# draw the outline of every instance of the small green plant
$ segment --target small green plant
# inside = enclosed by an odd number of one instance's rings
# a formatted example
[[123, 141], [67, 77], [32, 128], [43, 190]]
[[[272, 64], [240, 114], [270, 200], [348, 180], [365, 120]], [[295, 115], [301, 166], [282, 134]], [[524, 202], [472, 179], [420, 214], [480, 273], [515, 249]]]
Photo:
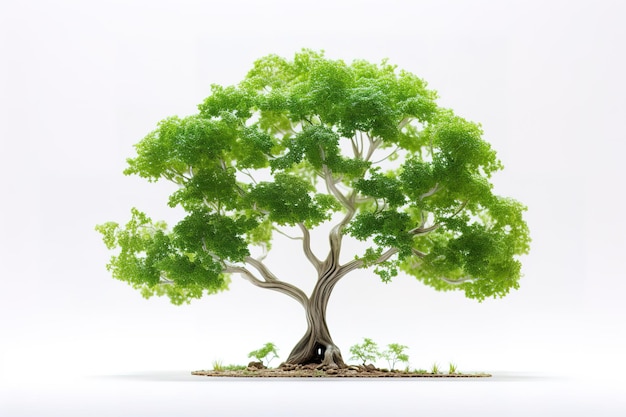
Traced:
[[437, 362], [432, 365], [431, 372], [433, 374], [439, 374], [440, 372]]
[[457, 368], [456, 364], [452, 363], [449, 363], [449, 369], [448, 373], [451, 374], [456, 374], [457, 372]]
[[409, 348], [405, 345], [401, 345], [396, 343], [392, 343], [387, 345], [388, 349], [382, 352], [381, 355], [388, 363], [391, 370], [395, 370], [395, 365], [399, 362], [408, 364], [409, 359], [408, 355], [404, 351]]
[[222, 361], [220, 360], [215, 360], [212, 364], [212, 369], [215, 371], [220, 371], [218, 372], [227, 371], [234, 371], [245, 370], [247, 367], [244, 365], [233, 365], [235, 364], [224, 365]]
[[224, 369], [230, 371], [234, 371], [243, 370], [247, 369], [247, 366], [243, 365], [235, 365], [232, 364], [225, 366]]
[[427, 370], [423, 369], [415, 369], [413, 372], [417, 374], [427, 374], [428, 372]]
[[364, 342], [361, 344], [356, 344], [350, 347], [350, 352], [352, 355], [351, 359], [361, 360], [364, 366], [368, 361], [371, 363], [376, 361], [380, 355], [377, 344], [373, 340], [368, 338], [364, 338]]
[[277, 348], [272, 342], [267, 342], [262, 348], [253, 351], [248, 354], [248, 358], [255, 358], [265, 366], [269, 366], [269, 364], [273, 359], [278, 358]]

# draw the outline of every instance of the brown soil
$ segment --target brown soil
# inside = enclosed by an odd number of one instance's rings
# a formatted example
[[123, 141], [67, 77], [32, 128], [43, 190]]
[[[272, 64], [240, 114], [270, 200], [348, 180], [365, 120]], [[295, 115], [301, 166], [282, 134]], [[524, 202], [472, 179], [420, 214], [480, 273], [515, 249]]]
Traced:
[[437, 373], [439, 374], [410, 372], [396, 370], [388, 371], [390, 370], [376, 368], [372, 365], [367, 365], [349, 366], [346, 368], [327, 368], [317, 364], [303, 365], [287, 365], [283, 364], [278, 368], [266, 368], [258, 365], [250, 366], [243, 370], [229, 370], [219, 371], [211, 370], [193, 371], [192, 375], [215, 377], [262, 377], [266, 378], [270, 377], [289, 378], [323, 377], [338, 378], [344, 377], [353, 378], [476, 378], [491, 377], [491, 375], [483, 373], [469, 374], [456, 373], [450, 374]]

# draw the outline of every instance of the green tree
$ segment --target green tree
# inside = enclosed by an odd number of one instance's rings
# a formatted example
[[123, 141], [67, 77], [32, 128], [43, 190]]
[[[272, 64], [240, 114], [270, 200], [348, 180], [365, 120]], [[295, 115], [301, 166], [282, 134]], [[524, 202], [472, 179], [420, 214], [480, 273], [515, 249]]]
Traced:
[[[97, 226], [108, 248], [116, 250], [107, 266], [113, 277], [127, 282], [146, 296], [167, 295], [176, 305], [227, 289], [232, 275], [238, 275], [254, 285], [288, 295], [303, 306], [308, 330], [287, 358], [288, 363], [321, 363], [343, 367], [344, 361], [329, 332], [325, 317], [329, 298], [335, 285], [351, 271], [370, 267], [386, 283], [402, 270], [437, 290], [461, 290], [469, 298], [501, 297], [519, 286], [520, 266], [518, 256], [529, 252], [529, 232], [522, 216], [525, 207], [515, 200], [494, 194], [489, 180], [493, 172], [503, 168], [494, 151], [482, 138], [481, 127], [436, 104], [436, 95], [423, 80], [384, 61], [377, 65], [359, 59], [350, 64], [304, 49], [291, 60], [272, 55], [259, 59], [239, 85], [224, 87], [213, 84], [211, 93], [191, 116], [166, 118], [140, 142], [124, 173], [137, 175], [151, 182], [164, 179], [180, 186], [169, 198], [169, 206], [181, 206], [188, 215], [171, 228], [132, 208], [130, 221], [124, 225], [112, 222]], [[318, 277], [310, 295], [272, 273], [263, 260], [276, 234], [285, 234], [289, 227], [298, 232], [305, 258]], [[327, 255], [320, 257], [311, 250], [311, 229], [330, 223]], [[345, 262], [339, 262], [346, 236], [365, 242], [368, 247]]]
[[262, 348], [253, 351], [248, 354], [248, 358], [254, 358], [258, 361], [262, 363], [266, 366], [269, 366], [269, 363], [274, 359], [278, 357], [277, 348], [272, 342], [267, 342]]
[[380, 354], [388, 363], [389, 369], [394, 370], [395, 366], [398, 362], [407, 363], [408, 365], [409, 358], [405, 351], [408, 347], [404, 345], [401, 345], [396, 343], [392, 343], [387, 345], [387, 349]]
[[377, 361], [378, 357], [382, 354], [379, 352], [377, 344], [373, 340], [368, 338], [364, 338], [363, 344], [356, 344], [350, 347], [350, 352], [352, 355], [351, 359], [360, 360], [365, 366], [367, 361], [368, 362], [372, 363]]

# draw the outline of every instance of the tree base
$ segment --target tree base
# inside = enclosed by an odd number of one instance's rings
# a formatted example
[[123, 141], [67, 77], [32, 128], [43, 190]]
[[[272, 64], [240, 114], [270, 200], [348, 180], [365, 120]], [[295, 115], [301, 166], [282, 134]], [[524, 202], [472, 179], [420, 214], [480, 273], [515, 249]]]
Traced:
[[478, 378], [491, 377], [491, 374], [481, 373], [466, 374], [460, 373], [447, 374], [439, 373], [435, 374], [426, 372], [417, 372], [394, 370], [389, 370], [376, 368], [372, 365], [368, 365], [348, 366], [344, 368], [330, 367], [319, 364], [298, 365], [282, 364], [278, 368], [272, 369], [263, 369], [249, 368], [244, 370], [232, 371], [223, 371], [205, 370], [192, 372], [192, 375], [214, 377], [254, 377], [305, 378], [309, 377], [354, 378]]

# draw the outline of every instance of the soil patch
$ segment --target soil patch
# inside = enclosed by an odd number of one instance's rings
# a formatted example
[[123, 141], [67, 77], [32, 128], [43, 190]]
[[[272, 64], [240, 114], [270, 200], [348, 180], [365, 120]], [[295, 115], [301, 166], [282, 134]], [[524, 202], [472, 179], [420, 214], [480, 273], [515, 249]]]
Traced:
[[397, 370], [389, 370], [376, 368], [372, 365], [367, 365], [349, 366], [345, 368], [328, 368], [318, 364], [302, 365], [287, 365], [283, 364], [278, 368], [269, 368], [254, 366], [249, 366], [245, 369], [241, 370], [202, 370], [192, 372], [192, 375], [212, 377], [237, 377], [252, 378], [257, 377], [272, 378], [311, 378], [315, 377], [328, 378], [478, 378], [491, 377], [491, 374], [481, 373], [474, 373], [470, 374], [458, 373], [451, 374], [422, 372], [409, 372]]

